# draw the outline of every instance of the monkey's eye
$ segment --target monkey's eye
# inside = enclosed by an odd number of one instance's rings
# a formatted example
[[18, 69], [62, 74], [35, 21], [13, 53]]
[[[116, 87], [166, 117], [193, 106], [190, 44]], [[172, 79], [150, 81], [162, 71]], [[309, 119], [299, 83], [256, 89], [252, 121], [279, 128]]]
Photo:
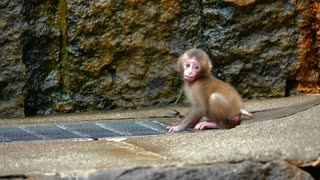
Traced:
[[185, 64], [185, 68], [189, 68], [190, 66], [190, 64]]
[[197, 66], [194, 66], [195, 71], [196, 70], [199, 70], [200, 68], [200, 67], [196, 65]]

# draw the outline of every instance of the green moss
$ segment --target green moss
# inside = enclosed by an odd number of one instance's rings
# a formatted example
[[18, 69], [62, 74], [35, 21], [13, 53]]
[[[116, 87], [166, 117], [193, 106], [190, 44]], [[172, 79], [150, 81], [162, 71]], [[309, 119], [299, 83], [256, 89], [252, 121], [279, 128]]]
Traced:
[[60, 62], [59, 71], [61, 72], [62, 76], [62, 83], [63, 81], [62, 87], [62, 91], [65, 93], [70, 94], [70, 85], [69, 64], [68, 59], [67, 40], [67, 4], [66, 0], [61, 0], [59, 1], [58, 12], [58, 24], [60, 32], [61, 32], [60, 37], [60, 53], [59, 58]]

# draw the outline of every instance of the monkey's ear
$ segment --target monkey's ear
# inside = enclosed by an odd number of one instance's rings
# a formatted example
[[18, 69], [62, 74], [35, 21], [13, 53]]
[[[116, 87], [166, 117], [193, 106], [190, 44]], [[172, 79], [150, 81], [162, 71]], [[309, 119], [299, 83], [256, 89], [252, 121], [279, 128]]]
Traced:
[[182, 57], [180, 57], [177, 64], [176, 69], [180, 74], [182, 74], [184, 69], [183, 68], [183, 61]]

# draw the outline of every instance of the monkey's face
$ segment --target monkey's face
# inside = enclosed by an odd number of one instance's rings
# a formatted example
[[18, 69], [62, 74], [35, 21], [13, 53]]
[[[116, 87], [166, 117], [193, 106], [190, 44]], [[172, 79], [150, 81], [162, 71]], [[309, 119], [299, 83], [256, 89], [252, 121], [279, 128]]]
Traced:
[[184, 79], [187, 81], [191, 82], [195, 80], [198, 76], [201, 69], [201, 66], [199, 62], [194, 58], [190, 59], [186, 59], [183, 63], [184, 74], [182, 75], [184, 75]]

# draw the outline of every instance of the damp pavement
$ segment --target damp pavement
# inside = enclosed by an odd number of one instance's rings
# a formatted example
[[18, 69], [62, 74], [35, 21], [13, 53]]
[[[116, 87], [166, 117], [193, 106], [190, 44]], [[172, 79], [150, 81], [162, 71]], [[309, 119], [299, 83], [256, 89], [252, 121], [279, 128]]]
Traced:
[[[131, 136], [127, 134], [117, 136], [92, 138], [89, 136], [77, 137], [66, 139], [49, 139], [5, 142], [5, 137], [0, 144], [0, 179], [91, 179], [121, 179], [122, 175], [135, 172], [137, 177], [148, 179], [147, 177], [153, 179], [160, 173], [154, 169], [163, 169], [160, 180], [173, 176], [177, 179], [184, 179], [177, 175], [184, 168], [190, 168], [182, 172], [185, 174], [200, 173], [199, 167], [207, 168], [209, 167], [216, 168], [225, 163], [235, 172], [237, 163], [249, 162], [256, 163], [264, 163], [264, 172], [268, 162], [273, 163], [280, 161], [301, 169], [310, 169], [313, 174], [313, 178], [317, 178], [320, 165], [320, 95], [301, 95], [292, 97], [274, 99], [245, 101], [245, 109], [254, 113], [255, 117], [251, 119], [244, 119], [242, 124], [233, 129], [221, 130], [189, 131], [178, 133], [163, 133]], [[61, 126], [68, 127], [91, 124], [125, 123], [144, 122], [155, 122], [167, 125], [181, 121], [181, 117], [186, 114], [189, 108], [180, 106], [168, 106], [157, 108], [148, 108], [136, 110], [82, 113], [41, 117], [5, 119], [0, 119], [0, 130], [15, 128], [40, 126], [45, 127]], [[168, 171], [178, 167], [178, 171]], [[132, 174], [129, 178], [135, 179]], [[307, 172], [304, 177], [309, 177]], [[218, 168], [219, 173], [223, 170]], [[231, 172], [230, 168], [226, 171]]]

